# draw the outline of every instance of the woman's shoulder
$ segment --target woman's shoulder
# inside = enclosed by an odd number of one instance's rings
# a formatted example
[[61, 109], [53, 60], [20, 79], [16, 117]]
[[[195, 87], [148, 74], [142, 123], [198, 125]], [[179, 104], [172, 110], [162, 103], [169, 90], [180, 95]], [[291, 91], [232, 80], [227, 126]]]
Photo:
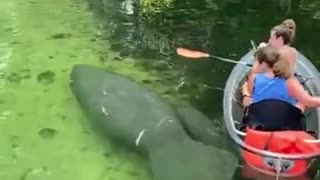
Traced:
[[288, 51], [290, 51], [294, 53], [298, 53], [297, 52], [296, 48], [289, 46], [287, 46]]
[[291, 60], [296, 60], [298, 54], [297, 50], [293, 47], [286, 46], [288, 47], [284, 47], [280, 49], [279, 48], [279, 52], [281, 56], [289, 59], [289, 63], [290, 61]]
[[285, 53], [288, 54], [286, 53], [294, 54], [292, 53], [296, 54], [297, 52], [296, 48], [289, 46], [285, 46], [279, 49], [280, 54], [281, 53]]
[[286, 78], [286, 83], [288, 86], [295, 87], [298, 85], [300, 85], [300, 83], [296, 77], [294, 76], [289, 77], [287, 80]]

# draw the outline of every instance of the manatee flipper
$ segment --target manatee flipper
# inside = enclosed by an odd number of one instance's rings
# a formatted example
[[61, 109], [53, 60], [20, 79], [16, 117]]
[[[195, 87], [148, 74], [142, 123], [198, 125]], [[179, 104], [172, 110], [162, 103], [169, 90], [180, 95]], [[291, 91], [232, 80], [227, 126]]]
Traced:
[[222, 126], [216, 127], [213, 123], [213, 121], [206, 117], [204, 114], [193, 107], [189, 105], [187, 106], [180, 106], [176, 108], [179, 113], [181, 117], [180, 119], [183, 126], [188, 133], [191, 138], [197, 141], [203, 142], [204, 144], [211, 145], [224, 149], [228, 146], [227, 140], [225, 135], [223, 131], [224, 127]]
[[224, 153], [211, 146], [207, 146], [202, 143], [193, 141], [186, 133], [180, 122], [180, 118], [174, 109], [153, 92], [144, 88], [138, 83], [118, 74], [106, 71], [100, 68], [88, 65], [75, 65], [71, 74], [71, 89], [80, 105], [91, 121], [102, 129], [114, 141], [145, 153], [151, 162], [151, 167], [155, 180], [208, 180], [221, 179], [228, 180], [230, 175], [235, 170], [237, 162], [236, 158], [230, 153]]

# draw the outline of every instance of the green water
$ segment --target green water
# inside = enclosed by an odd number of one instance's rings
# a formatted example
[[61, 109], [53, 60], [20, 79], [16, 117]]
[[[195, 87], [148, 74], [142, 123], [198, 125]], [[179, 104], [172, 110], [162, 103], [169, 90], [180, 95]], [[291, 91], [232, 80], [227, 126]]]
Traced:
[[[100, 64], [100, 55], [110, 59], [117, 54], [107, 53], [107, 48], [102, 46], [96, 38], [96, 31], [91, 14], [87, 9], [87, 3], [79, 1], [57, 0], [58, 1], [40, 0], [29, 1], [15, 0], [13, 1], [0, 1], [0, 22], [2, 26], [0, 30], [0, 60], [1, 64], [0, 129], [1, 133], [0, 140], [0, 179], [7, 180], [35, 180], [39, 179], [54, 180], [59, 179], [64, 180], [75, 179], [79, 180], [126, 179], [143, 179], [148, 173], [143, 166], [142, 160], [132, 153], [119, 149], [95, 137], [86, 124], [85, 118], [75, 102], [68, 87], [70, 70], [73, 64], [78, 63]], [[113, 63], [114, 67], [121, 67], [123, 72], [132, 66], [131, 60], [125, 63]], [[144, 72], [135, 75], [144, 76]]]
[[112, 144], [109, 140], [97, 136], [90, 128], [86, 119], [76, 103], [68, 87], [70, 70], [73, 64], [80, 63], [92, 64], [130, 76], [145, 84], [173, 103], [189, 102], [213, 119], [217, 127], [221, 127], [222, 105], [222, 89], [233, 65], [216, 61], [187, 61], [174, 53], [174, 48], [179, 46], [190, 47], [212, 52], [221, 56], [238, 59], [250, 48], [249, 40], [254, 38], [257, 42], [267, 39], [269, 28], [287, 17], [292, 17], [296, 20], [298, 27], [296, 43], [294, 45], [317, 65], [319, 56], [318, 33], [320, 29], [319, 16], [320, 4], [312, 1], [272, 1], [268, 0], [222, 1], [215, 0], [189, 1], [176, 0], [175, 8], [144, 21], [140, 16], [121, 9], [121, 2], [114, 0], [27, 0], [1, 0], [0, 5], [0, 67], [1, 71], [0, 88], [0, 179], [7, 180], [67, 180], [71, 179], [84, 180], [97, 180], [152, 179], [146, 161], [134, 153]]

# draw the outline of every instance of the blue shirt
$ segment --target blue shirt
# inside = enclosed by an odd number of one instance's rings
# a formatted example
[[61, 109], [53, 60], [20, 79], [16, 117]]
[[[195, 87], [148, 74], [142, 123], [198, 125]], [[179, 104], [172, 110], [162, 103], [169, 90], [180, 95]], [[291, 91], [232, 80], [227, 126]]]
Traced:
[[284, 101], [289, 103], [295, 106], [297, 102], [297, 100], [290, 96], [288, 92], [288, 90], [285, 79], [277, 77], [269, 77], [264, 73], [260, 73], [258, 74], [257, 74], [254, 81], [253, 92], [252, 94], [253, 98], [253, 103], [255, 103], [264, 100], [271, 99], [275, 99]]

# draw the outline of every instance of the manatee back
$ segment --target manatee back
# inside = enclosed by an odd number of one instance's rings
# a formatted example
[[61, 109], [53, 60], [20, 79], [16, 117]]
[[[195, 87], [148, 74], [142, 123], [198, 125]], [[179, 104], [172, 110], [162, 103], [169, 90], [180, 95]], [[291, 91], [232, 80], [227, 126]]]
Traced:
[[[114, 137], [122, 141], [127, 144], [135, 146], [138, 138], [142, 136], [141, 140], [146, 140], [144, 134], [146, 135], [152, 129], [161, 127], [161, 124], [167, 122], [179, 124], [178, 118], [175, 112], [171, 106], [164, 102], [161, 98], [151, 91], [145, 88], [137, 82], [121, 75], [92, 66], [88, 65], [75, 65], [71, 74], [72, 83], [70, 87], [84, 110], [93, 122], [109, 135]], [[184, 136], [184, 132], [178, 124], [174, 129], [163, 129], [169, 135], [172, 131], [174, 134], [178, 134], [176, 128], [181, 129], [179, 132]], [[142, 145], [144, 141], [141, 141]]]

